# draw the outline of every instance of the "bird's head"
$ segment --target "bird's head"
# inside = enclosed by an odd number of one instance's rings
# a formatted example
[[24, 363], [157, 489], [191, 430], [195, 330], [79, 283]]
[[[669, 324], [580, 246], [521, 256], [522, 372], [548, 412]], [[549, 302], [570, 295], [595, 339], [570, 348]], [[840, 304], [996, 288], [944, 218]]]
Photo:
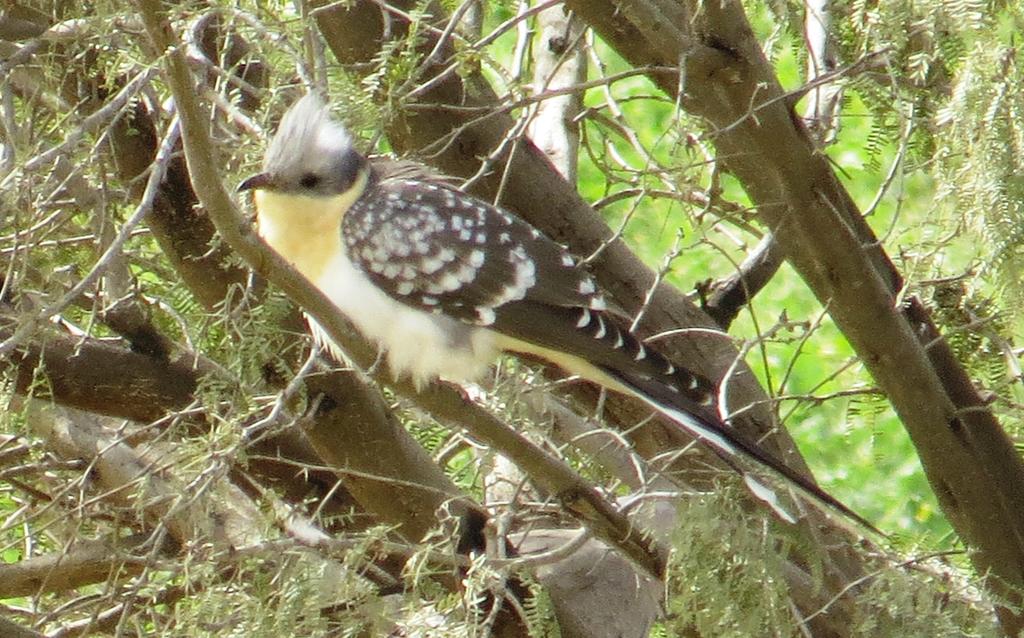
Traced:
[[353, 146], [351, 136], [343, 126], [332, 118], [328, 107], [314, 94], [309, 94], [296, 102], [285, 115], [267, 149], [263, 165], [263, 171], [244, 180], [238, 187], [238, 191], [261, 190], [286, 195], [320, 198], [332, 198], [346, 193], [361, 183], [369, 171], [368, 162]]

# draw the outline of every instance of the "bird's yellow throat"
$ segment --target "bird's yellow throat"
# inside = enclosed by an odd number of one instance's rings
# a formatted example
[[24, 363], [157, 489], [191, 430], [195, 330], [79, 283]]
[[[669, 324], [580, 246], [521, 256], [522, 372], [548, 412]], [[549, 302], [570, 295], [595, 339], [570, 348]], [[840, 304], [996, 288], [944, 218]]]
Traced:
[[343, 251], [341, 236], [341, 223], [344, 215], [365, 190], [369, 176], [364, 172], [347, 192], [327, 197], [306, 196], [261, 189], [254, 193], [259, 233], [275, 250], [289, 261], [310, 280], [315, 281], [323, 274], [324, 267], [336, 256]]

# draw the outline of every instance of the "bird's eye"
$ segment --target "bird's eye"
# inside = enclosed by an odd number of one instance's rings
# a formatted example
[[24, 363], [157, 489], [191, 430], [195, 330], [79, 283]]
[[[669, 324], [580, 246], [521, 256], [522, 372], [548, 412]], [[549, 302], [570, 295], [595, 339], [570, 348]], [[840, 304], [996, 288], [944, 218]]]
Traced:
[[305, 173], [301, 178], [299, 182], [302, 187], [309, 189], [315, 188], [319, 185], [320, 181], [320, 177], [318, 175], [311, 173]]

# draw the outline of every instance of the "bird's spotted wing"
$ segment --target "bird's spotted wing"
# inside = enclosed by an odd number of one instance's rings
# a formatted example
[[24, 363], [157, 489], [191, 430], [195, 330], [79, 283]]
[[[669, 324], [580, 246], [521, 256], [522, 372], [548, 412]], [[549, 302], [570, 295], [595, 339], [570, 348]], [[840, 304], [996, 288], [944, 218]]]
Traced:
[[379, 288], [406, 304], [482, 326], [492, 326], [501, 307], [524, 299], [545, 305], [601, 309], [605, 304], [589, 274], [560, 246], [517, 217], [445, 185], [431, 182], [394, 179], [377, 182], [346, 214], [341, 231], [350, 258]]
[[631, 370], [648, 378], [660, 379], [695, 404], [709, 403], [715, 386], [702, 377], [674, 366], [656, 351], [648, 348], [604, 310], [605, 303], [588, 272], [564, 249], [519, 218], [444, 185], [420, 181], [388, 180], [379, 183], [346, 214], [342, 230], [350, 258], [383, 290], [393, 298], [417, 308], [495, 330], [500, 333], [548, 351], [563, 353], [605, 368]]

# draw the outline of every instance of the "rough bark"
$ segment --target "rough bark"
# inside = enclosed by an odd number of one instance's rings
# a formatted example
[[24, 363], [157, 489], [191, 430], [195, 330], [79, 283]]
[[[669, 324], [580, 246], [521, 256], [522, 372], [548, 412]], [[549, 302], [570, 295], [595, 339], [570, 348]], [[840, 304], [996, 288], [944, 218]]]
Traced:
[[[168, 410], [182, 409], [192, 401], [200, 373], [189, 360], [165, 361], [125, 349], [114, 344], [53, 333], [44, 333], [40, 339], [29, 342], [9, 356], [9, 361], [15, 367], [16, 393], [27, 394], [37, 380], [45, 381], [44, 385], [36, 390], [36, 396], [49, 396], [63, 405], [82, 410], [145, 422], [154, 421], [164, 416]], [[7, 337], [12, 331], [0, 328], [0, 337]]]

